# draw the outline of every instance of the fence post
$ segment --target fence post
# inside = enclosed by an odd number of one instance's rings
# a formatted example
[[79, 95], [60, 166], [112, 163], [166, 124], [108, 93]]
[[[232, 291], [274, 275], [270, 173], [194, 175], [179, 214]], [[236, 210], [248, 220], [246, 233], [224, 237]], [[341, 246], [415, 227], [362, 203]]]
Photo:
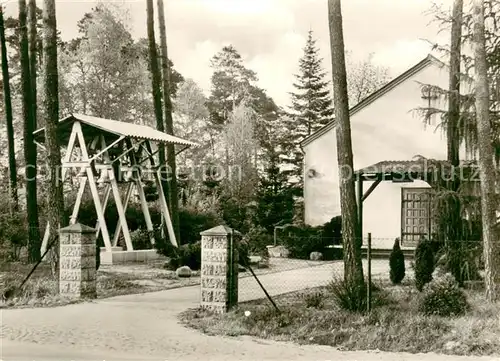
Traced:
[[202, 239], [201, 270], [201, 307], [219, 313], [224, 313], [234, 306], [238, 304], [238, 253], [237, 249], [239, 233], [226, 226], [218, 226], [211, 229], [201, 232]]
[[78, 223], [59, 230], [60, 254], [59, 266], [60, 270], [59, 278], [60, 286], [60, 294], [71, 297], [84, 298], [96, 298], [96, 238], [95, 234], [96, 230], [87, 226]]
[[371, 310], [371, 233], [368, 233], [367, 248], [367, 270], [368, 276], [367, 274], [368, 279], [367, 292], [367, 311], [370, 312]]

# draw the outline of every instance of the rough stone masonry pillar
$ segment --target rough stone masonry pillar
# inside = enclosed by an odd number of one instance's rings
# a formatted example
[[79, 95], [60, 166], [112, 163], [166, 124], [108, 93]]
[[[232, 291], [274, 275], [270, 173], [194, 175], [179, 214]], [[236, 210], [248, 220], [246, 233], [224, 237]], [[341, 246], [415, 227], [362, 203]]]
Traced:
[[238, 304], [238, 259], [237, 244], [241, 235], [237, 232], [226, 226], [217, 226], [217, 227], [201, 232], [202, 239], [201, 270], [201, 307], [217, 313], [224, 313], [234, 306]]
[[90, 227], [78, 223], [61, 229], [59, 241], [60, 245], [60, 273], [59, 277], [60, 285], [60, 295], [75, 298], [96, 298], [96, 230]]

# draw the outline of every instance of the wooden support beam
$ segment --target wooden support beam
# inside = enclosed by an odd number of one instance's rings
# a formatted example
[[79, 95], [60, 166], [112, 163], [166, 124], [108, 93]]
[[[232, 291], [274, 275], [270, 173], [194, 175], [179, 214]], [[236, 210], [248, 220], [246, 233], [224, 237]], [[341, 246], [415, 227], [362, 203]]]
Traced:
[[[142, 178], [142, 172], [140, 168], [136, 167], [137, 176], [135, 175], [137, 190], [139, 197], [143, 214], [144, 215], [147, 229], [150, 233], [150, 241], [153, 246], [155, 243], [155, 239], [153, 234], [154, 228], [151, 217], [145, 194], [141, 180]], [[135, 153], [130, 153], [130, 162], [133, 168], [137, 165], [137, 159]], [[132, 142], [128, 139], [127, 146], [132, 146]]]
[[[105, 219], [104, 210], [101, 203], [94, 175], [91, 168], [86, 168], [87, 176], [89, 183], [90, 188], [95, 206], [98, 219], [103, 237], [103, 239], [106, 249], [106, 251], [111, 252], [111, 243], [109, 234]], [[81, 149], [82, 155], [82, 159], [88, 161], [89, 159], [84, 137], [81, 126], [82, 125], [78, 122], [73, 123], [77, 126], [76, 132], [78, 137]]]
[[364, 201], [375, 189], [381, 182], [381, 180], [379, 179], [375, 181], [372, 184], [362, 197], [362, 201]]
[[[133, 192], [133, 188], [134, 184], [131, 182], [128, 186], [126, 194], [124, 204], [123, 204], [125, 215], [127, 210], [130, 199]], [[118, 243], [119, 237], [122, 232], [122, 227], [120, 222], [118, 222], [113, 238], [112, 243], [113, 247], [116, 247]]]
[[[90, 159], [91, 162], [95, 160], [99, 157], [105, 153], [107, 153], [107, 151], [120, 142], [126, 137], [122, 136], [121, 137], [112, 143], [101, 150], [91, 158]], [[103, 136], [100, 137], [104, 140]]]
[[[66, 153], [64, 158], [62, 162], [63, 165], [71, 160], [71, 156], [74, 149], [77, 136], [77, 128], [78, 130], [77, 123], [81, 127], [80, 123], [75, 121], [72, 127], [72, 129], [68, 143]], [[41, 255], [45, 254], [47, 247], [49, 236], [50, 226], [49, 222], [47, 222], [42, 241], [41, 250]], [[61, 173], [61, 181], [64, 182], [68, 168], [63, 167]]]
[[[129, 153], [135, 150], [134, 149], [133, 145], [132, 147], [128, 147], [128, 149], [115, 158], [111, 163], [113, 163], [119, 160]], [[145, 142], [147, 141], [145, 140], [143, 140], [138, 143], [139, 146]]]
[[36, 141], [33, 141], [38, 147], [45, 151], [47, 151], [46, 147], [42, 144]]
[[362, 178], [358, 178], [357, 182], [358, 188], [357, 194], [358, 216], [359, 237], [361, 237], [359, 244], [360, 248], [362, 246], [363, 234], [363, 199], [362, 201], [363, 193], [363, 182]]
[[70, 225], [75, 224], [77, 219], [82, 200], [87, 182], [87, 178], [84, 177], [80, 179], [80, 183], [77, 195], [70, 220]]
[[[133, 247], [129, 230], [123, 205], [118, 185], [113, 167], [107, 171], [109, 176], [110, 183], [119, 217], [119, 221], [121, 225], [123, 232], [127, 250], [132, 251]], [[107, 163], [111, 163], [108, 151], [104, 149], [106, 149], [106, 143], [104, 137], [105, 136], [101, 136], [101, 146], [104, 151], [103, 156]]]
[[[103, 205], [104, 213], [107, 208], [111, 192], [111, 187], [109, 183], [107, 185], [106, 183], [106, 188], [104, 194], [103, 203]], [[95, 228], [96, 230], [96, 240], [99, 236], [100, 232], [100, 224], [98, 220], [97, 219]]]
[[186, 146], [182, 148], [177, 152], [175, 153], [176, 157], [178, 155], [187, 149], [191, 147], [190, 146]]
[[144, 215], [147, 229], [150, 233], [150, 241], [153, 246], [155, 243], [155, 239], [153, 234], [151, 233], [154, 231], [154, 227], [152, 221], [149, 209], [144, 190], [142, 184], [140, 180], [137, 180], [136, 183], [142, 210]]
[[[178, 245], [170, 216], [167, 201], [165, 197], [163, 189], [160, 174], [160, 170], [154, 172], [154, 176], [159, 196], [160, 205], [162, 212], [163, 218], [165, 221], [170, 241], [176, 248]], [[147, 149], [150, 154], [152, 154], [151, 145], [149, 141], [147, 143]], [[155, 162], [151, 155], [150, 157], [151, 167], [155, 167]]]

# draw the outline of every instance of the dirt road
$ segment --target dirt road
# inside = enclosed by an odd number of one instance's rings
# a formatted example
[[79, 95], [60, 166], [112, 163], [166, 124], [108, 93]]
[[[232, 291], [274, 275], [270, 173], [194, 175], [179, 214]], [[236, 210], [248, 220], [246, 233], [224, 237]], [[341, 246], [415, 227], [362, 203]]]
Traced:
[[[2, 350], [0, 357], [2, 361], [19, 360], [41, 361], [96, 360], [144, 361], [155, 360], [215, 360], [349, 360], [396, 361], [499, 360], [500, 358], [470, 358], [450, 357], [430, 354], [420, 355], [367, 352], [341, 352], [329, 347], [305, 346], [252, 339], [248, 337], [230, 338], [208, 336], [182, 326], [177, 322], [177, 315], [186, 309], [199, 306], [199, 285], [147, 294], [122, 296], [89, 303], [42, 309], [14, 309], [1, 311], [1, 328]], [[272, 295], [306, 287], [303, 281], [315, 286], [331, 279], [332, 265], [265, 275], [260, 278]], [[240, 283], [242, 300], [262, 297], [262, 292], [255, 281], [248, 279]], [[384, 264], [373, 264], [374, 274], [386, 271]], [[342, 267], [338, 264], [336, 270]]]

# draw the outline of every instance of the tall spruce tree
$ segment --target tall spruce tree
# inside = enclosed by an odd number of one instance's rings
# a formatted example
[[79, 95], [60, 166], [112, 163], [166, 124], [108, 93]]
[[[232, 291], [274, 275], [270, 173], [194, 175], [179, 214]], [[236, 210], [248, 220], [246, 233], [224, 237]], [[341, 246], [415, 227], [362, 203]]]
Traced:
[[304, 50], [304, 54], [299, 61], [299, 73], [294, 76], [298, 79], [294, 84], [296, 91], [291, 94], [292, 98], [292, 113], [294, 116], [295, 134], [300, 137], [303, 138], [313, 133], [332, 119], [333, 113], [332, 99], [330, 94], [329, 83], [325, 78], [327, 73], [323, 70], [322, 59], [319, 55], [319, 50], [314, 39], [312, 30], [309, 30], [308, 37]]
[[299, 74], [295, 74], [296, 80], [294, 84], [295, 91], [291, 93], [291, 100], [292, 104], [289, 120], [287, 126], [290, 135], [288, 139], [288, 161], [292, 170], [290, 181], [295, 184], [297, 190], [296, 195], [301, 197], [303, 184], [302, 179], [302, 166], [303, 154], [300, 148], [299, 143], [306, 137], [310, 135], [329, 122], [333, 119], [333, 105], [329, 87], [330, 83], [326, 78], [326, 73], [322, 65], [323, 60], [319, 55], [319, 50], [314, 39], [312, 30], [309, 30], [308, 37], [304, 50], [304, 54], [299, 61]]

